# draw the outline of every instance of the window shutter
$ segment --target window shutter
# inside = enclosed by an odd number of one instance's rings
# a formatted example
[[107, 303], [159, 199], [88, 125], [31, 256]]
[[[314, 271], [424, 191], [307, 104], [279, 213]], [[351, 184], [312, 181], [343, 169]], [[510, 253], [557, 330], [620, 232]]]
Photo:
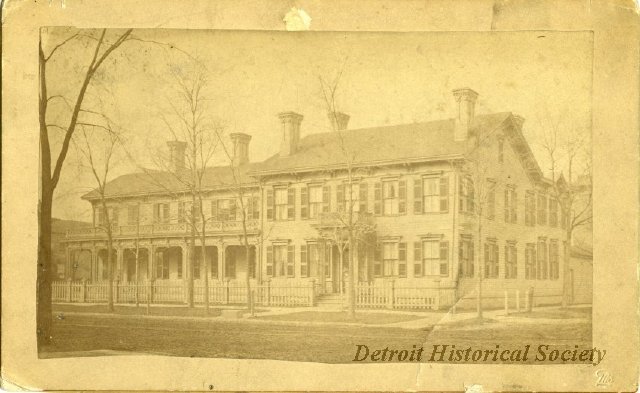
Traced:
[[329, 185], [324, 185], [322, 191], [322, 197], [323, 205], [322, 209], [323, 213], [329, 213], [331, 210], [331, 200], [330, 202], [331, 194], [331, 186]]
[[214, 198], [211, 202], [211, 214], [212, 220], [217, 221], [219, 220], [218, 216], [217, 205], [217, 200], [215, 199]]
[[309, 203], [308, 191], [308, 187], [304, 185], [301, 189], [301, 205], [300, 209], [301, 215], [301, 219], [308, 219]]
[[359, 185], [359, 209], [361, 213], [367, 213], [368, 211], [368, 183], [362, 181]]
[[398, 244], [398, 275], [402, 277], [406, 277], [407, 272], [406, 269], [407, 260], [406, 256], [407, 252], [406, 253], [407, 243], [405, 242], [401, 242], [399, 243]]
[[398, 183], [398, 192], [399, 196], [398, 209], [398, 213], [401, 214], [406, 214], [406, 205], [407, 199], [406, 184], [406, 180], [400, 180]]
[[268, 188], [267, 191], [267, 220], [273, 221], [274, 217], [274, 192], [273, 188]]
[[287, 268], [286, 272], [287, 276], [292, 277], [296, 276], [295, 275], [295, 245], [288, 245], [287, 250]]
[[292, 187], [291, 187], [289, 188], [288, 189], [288, 200], [287, 219], [290, 220], [295, 220], [295, 210], [296, 212], [295, 203], [296, 189]]
[[375, 182], [374, 187], [374, 214], [379, 215], [383, 214], [382, 209], [382, 183], [380, 182]]
[[338, 184], [336, 189], [337, 209], [339, 211], [345, 211], [345, 193], [344, 195], [345, 189], [345, 185], [343, 184]]
[[[153, 214], [154, 222], [159, 222], [159, 217], [160, 215], [159, 210], [160, 212], [160, 208], [159, 204], [154, 204], [153, 207]], [[97, 209], [98, 223], [101, 224], [102, 224], [101, 213], [102, 213], [101, 209]]]
[[422, 178], [413, 178], [413, 189], [414, 193], [413, 197], [414, 203], [413, 209], [415, 214], [423, 214], [423, 182]]
[[309, 276], [308, 265], [309, 267], [308, 260], [307, 246], [308, 245], [304, 244], [300, 246], [300, 257], [301, 273], [301, 277], [307, 277]]
[[440, 195], [440, 212], [448, 212], [449, 202], [449, 180], [448, 176], [442, 176], [439, 181]]
[[382, 276], [382, 269], [381, 248], [381, 243], [377, 243], [375, 246], [374, 253], [374, 277], [378, 277]]
[[414, 242], [414, 277], [418, 277], [422, 276], [422, 243], [420, 242]]
[[113, 217], [112, 221], [112, 225], [117, 226], [118, 226], [119, 222], [119, 209], [116, 207], [114, 207], [112, 211]]
[[273, 269], [274, 257], [273, 246], [267, 246], [267, 256], [266, 271], [266, 275], [269, 277], [273, 276]]
[[441, 241], [440, 244], [440, 275], [448, 275], [448, 271], [449, 269], [448, 265], [449, 255], [449, 242], [447, 241]]

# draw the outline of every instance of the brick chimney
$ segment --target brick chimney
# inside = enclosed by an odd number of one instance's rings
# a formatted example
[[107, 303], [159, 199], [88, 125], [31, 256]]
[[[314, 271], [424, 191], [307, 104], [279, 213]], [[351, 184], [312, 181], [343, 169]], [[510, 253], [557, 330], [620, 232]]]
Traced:
[[332, 126], [332, 130], [337, 131], [346, 130], [348, 126], [348, 123], [350, 119], [350, 116], [342, 112], [328, 112], [328, 116]]
[[282, 132], [282, 137], [280, 149], [280, 156], [288, 156], [294, 154], [297, 149], [300, 136], [300, 127], [303, 116], [297, 113], [289, 111], [290, 112], [284, 112], [277, 114], [281, 122]]
[[167, 144], [169, 148], [170, 154], [170, 170], [175, 173], [179, 172], [185, 169], [185, 158], [186, 142], [180, 141], [168, 141]]
[[250, 135], [243, 133], [233, 133], [229, 135], [233, 144], [233, 150], [232, 165], [237, 166], [245, 164], [249, 162], [249, 143], [252, 137]]
[[457, 103], [457, 115], [455, 119], [455, 126], [454, 139], [457, 141], [465, 141], [468, 137], [470, 128], [474, 119], [475, 104], [478, 96], [478, 93], [469, 88], [462, 88], [453, 90], [453, 95]]

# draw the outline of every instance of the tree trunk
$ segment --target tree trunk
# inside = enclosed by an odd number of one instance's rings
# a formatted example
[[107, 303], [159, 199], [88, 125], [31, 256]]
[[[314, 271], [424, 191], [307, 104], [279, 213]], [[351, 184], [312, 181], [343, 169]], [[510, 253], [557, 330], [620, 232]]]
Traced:
[[209, 297], [209, 271], [208, 264], [206, 258], [206, 246], [205, 241], [206, 237], [204, 225], [204, 219], [203, 224], [201, 240], [201, 258], [202, 268], [204, 275], [203, 279], [204, 283], [204, 298], [205, 314], [208, 315], [210, 306]]
[[107, 244], [107, 260], [108, 282], [108, 294], [107, 292], [108, 300], [108, 311], [113, 313], [114, 309], [113, 282], [114, 281], [113, 260], [113, 242], [111, 230], [109, 222], [108, 224], [107, 235], [108, 239]]
[[564, 243], [563, 268], [563, 281], [562, 286], [563, 290], [562, 297], [562, 303], [561, 305], [563, 308], [569, 306], [569, 295], [570, 291], [568, 278], [569, 274], [569, 268], [571, 253], [572, 231], [567, 223], [566, 235], [566, 239]]
[[350, 319], [355, 319], [356, 315], [355, 292], [355, 284], [354, 273], [355, 269], [354, 256], [355, 244], [354, 237], [352, 231], [350, 231], [349, 238], [349, 251], [348, 282], [348, 294], [347, 292], [348, 300], [348, 310]]
[[[477, 317], [480, 321], [483, 317], [482, 292], [483, 269], [481, 255], [484, 255], [482, 251], [482, 228], [480, 222], [478, 225], [478, 250], [475, 254], [478, 262], [477, 264], [478, 268], [477, 291]], [[480, 221], [480, 213], [478, 219]]]
[[37, 305], [36, 319], [38, 351], [42, 351], [42, 346], [48, 344], [51, 339], [52, 318], [51, 269], [52, 265], [51, 260], [51, 238], [52, 190], [49, 190], [43, 183], [42, 198], [40, 203], [39, 216], [39, 230], [38, 261], [36, 289]]

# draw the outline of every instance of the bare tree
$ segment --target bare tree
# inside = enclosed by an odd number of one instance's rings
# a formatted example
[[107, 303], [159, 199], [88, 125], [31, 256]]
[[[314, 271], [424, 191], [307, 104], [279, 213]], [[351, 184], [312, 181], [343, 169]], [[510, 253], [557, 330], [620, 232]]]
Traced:
[[578, 127], [565, 124], [565, 119], [561, 116], [553, 116], [547, 109], [538, 120], [543, 132], [541, 146], [546, 155], [551, 182], [550, 187], [553, 203], [558, 203], [561, 215], [560, 222], [564, 232], [563, 294], [562, 299], [563, 308], [569, 304], [568, 270], [575, 231], [579, 228], [590, 225], [592, 221], [592, 179], [589, 152], [588, 134]]
[[109, 200], [107, 193], [107, 186], [113, 169], [117, 162], [118, 149], [122, 146], [121, 135], [109, 121], [104, 125], [80, 125], [80, 133], [76, 145], [84, 160], [83, 165], [89, 169], [95, 182], [99, 205], [97, 210], [99, 218], [96, 223], [96, 228], [105, 232], [107, 237], [107, 271], [108, 287], [107, 294], [109, 311], [114, 312], [113, 286], [114, 274], [113, 267], [114, 263], [113, 246], [113, 226], [117, 225], [116, 208], [108, 206]]
[[[78, 125], [85, 123], [83, 119], [83, 106], [86, 94], [94, 77], [107, 58], [131, 37], [132, 30], [121, 31], [113, 38], [108, 37], [106, 29], [99, 31], [75, 32], [49, 48], [44, 44], [42, 34], [39, 44], [39, 125], [41, 157], [41, 195], [39, 203], [39, 240], [37, 282], [37, 335], [39, 344], [46, 344], [51, 336], [52, 317], [51, 312], [51, 221], [54, 192], [59, 182], [72, 138]], [[92, 45], [91, 54], [81, 72], [75, 76], [80, 82], [79, 90], [74, 97], [65, 97], [60, 94], [51, 94], [48, 90], [48, 81], [52, 78], [59, 78], [61, 75], [52, 75], [46, 71], [50, 61], [72, 42], [82, 41], [87, 47]], [[52, 115], [49, 110], [49, 105], [54, 100], [61, 100], [69, 107], [65, 125], [50, 123]], [[58, 143], [58, 135], [49, 133], [54, 129], [62, 132], [62, 140], [56, 157], [51, 148]], [[71, 80], [75, 77], [70, 74], [63, 76]]]
[[[219, 143], [223, 150], [230, 164], [229, 168], [231, 175], [231, 183], [226, 185], [228, 186], [240, 208], [240, 214], [242, 229], [242, 241], [245, 251], [245, 258], [247, 265], [247, 271], [245, 283], [246, 287], [247, 306], [248, 310], [253, 311], [253, 302], [250, 277], [251, 270], [250, 261], [250, 254], [251, 246], [249, 242], [248, 220], [253, 219], [253, 213], [259, 202], [256, 198], [256, 196], [252, 191], [253, 187], [247, 184], [246, 180], [243, 176], [244, 169], [242, 164], [237, 162], [236, 151], [231, 152], [224, 142], [221, 134], [218, 134]], [[257, 266], [254, 265], [254, 273]]]
[[328, 80], [319, 75], [319, 82], [322, 102], [328, 114], [332, 133], [336, 136], [341, 157], [343, 161], [346, 178], [344, 201], [338, 201], [339, 208], [334, 217], [339, 221], [339, 227], [335, 227], [332, 233], [325, 238], [338, 247], [342, 268], [344, 259], [344, 253], [348, 248], [348, 283], [347, 287], [348, 313], [351, 318], [355, 318], [356, 306], [355, 286], [356, 282], [355, 260], [357, 252], [358, 242], [374, 231], [373, 225], [366, 220], [366, 212], [360, 212], [356, 207], [360, 200], [354, 195], [354, 186], [359, 184], [361, 168], [357, 167], [357, 148], [350, 146], [345, 137], [343, 124], [342, 114], [339, 110], [337, 101], [340, 81], [343, 76], [344, 64], [333, 80]]
[[[179, 162], [181, 153], [174, 150], [169, 157], [161, 157], [155, 162], [162, 170], [161, 172], [145, 170], [152, 182], [162, 188], [167, 194], [179, 199], [186, 197], [191, 199], [181, 218], [190, 228], [190, 255], [187, 271], [187, 300], [189, 307], [194, 307], [194, 270], [196, 254], [196, 244], [199, 240], [201, 248], [200, 262], [204, 269], [204, 295], [205, 311], [209, 313], [209, 271], [206, 259], [206, 223], [212, 218], [206, 216], [203, 208], [207, 186], [204, 182], [207, 169], [213, 161], [218, 145], [219, 136], [223, 131], [224, 127], [213, 120], [208, 113], [209, 99], [206, 94], [208, 83], [205, 67], [199, 61], [193, 61], [188, 71], [183, 73], [182, 68], [173, 68], [173, 74], [177, 99], [169, 99], [170, 114], [161, 117], [175, 144], [174, 149], [184, 149], [184, 162]], [[175, 188], [163, 179], [164, 174], [168, 174], [179, 187]]]

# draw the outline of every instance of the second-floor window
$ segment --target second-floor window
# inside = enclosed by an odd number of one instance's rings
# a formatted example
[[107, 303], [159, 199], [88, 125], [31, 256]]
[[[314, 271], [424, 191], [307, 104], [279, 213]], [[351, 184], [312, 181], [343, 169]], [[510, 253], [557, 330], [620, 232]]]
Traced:
[[383, 187], [383, 213], [386, 215], [394, 215], [398, 214], [399, 210], [399, 196], [398, 181], [385, 181], [382, 183]]
[[295, 204], [296, 195], [295, 188], [289, 187], [278, 187], [276, 188], [268, 188], [266, 192], [267, 194], [267, 220], [295, 220]]
[[459, 183], [459, 211], [467, 213], [474, 213], [475, 209], [474, 199], [474, 190], [473, 183], [471, 179], [467, 177], [461, 177]]
[[212, 214], [213, 220], [218, 221], [230, 221], [236, 220], [236, 199], [219, 199], [212, 201]]
[[139, 215], [139, 206], [137, 205], [129, 205], [127, 208], [127, 224], [130, 225], [135, 225], [138, 223]]
[[513, 187], [507, 187], [504, 191], [504, 217], [506, 223], [517, 223], [517, 193]]
[[438, 177], [434, 176], [415, 179], [414, 183], [414, 213], [433, 213], [440, 212], [444, 213], [448, 211], [449, 201], [449, 178], [445, 176]]
[[[107, 208], [110, 224], [113, 226], [118, 226], [119, 211], [117, 207], [109, 207]], [[104, 213], [104, 209], [98, 206], [95, 210], [95, 221], [97, 226], [106, 226], [106, 217]]]
[[490, 179], [487, 183], [487, 204], [486, 217], [491, 220], [495, 219], [496, 194], [496, 182]]
[[530, 226], [535, 226], [536, 218], [536, 204], [535, 193], [532, 191], [527, 191], [525, 195], [525, 225]]
[[170, 219], [170, 207], [169, 203], [158, 203], [154, 204], [154, 222], [157, 223], [168, 223]]
[[340, 211], [349, 212], [349, 211], [358, 212], [360, 209], [360, 184], [351, 184], [351, 193], [349, 193], [349, 185], [345, 183], [337, 186], [337, 194], [338, 208]]
[[537, 199], [537, 223], [540, 225], [546, 225], [547, 223], [547, 198], [545, 194], [539, 193]]

